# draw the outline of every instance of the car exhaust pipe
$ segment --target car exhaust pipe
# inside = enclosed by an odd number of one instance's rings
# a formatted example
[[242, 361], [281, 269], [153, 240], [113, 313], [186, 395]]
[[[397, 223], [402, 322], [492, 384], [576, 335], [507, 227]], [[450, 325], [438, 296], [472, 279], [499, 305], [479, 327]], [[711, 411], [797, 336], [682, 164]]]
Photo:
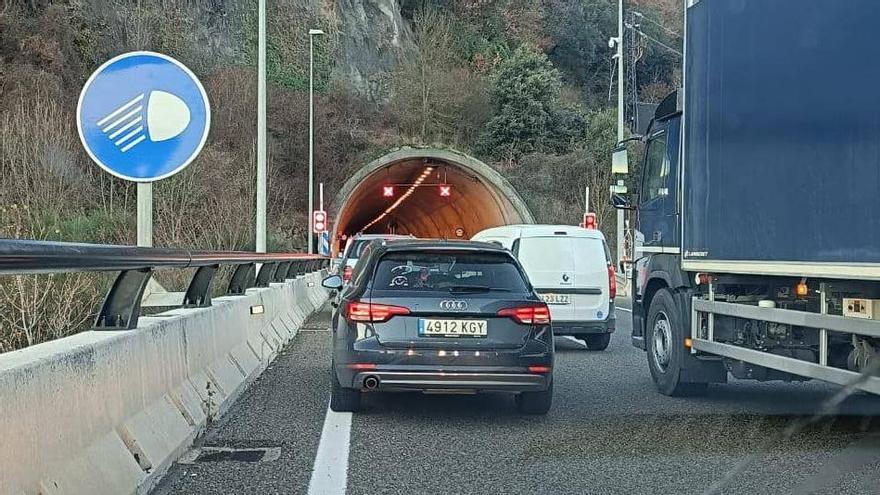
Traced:
[[368, 390], [372, 390], [378, 387], [379, 383], [378, 377], [370, 375], [366, 377], [363, 382], [364, 388]]

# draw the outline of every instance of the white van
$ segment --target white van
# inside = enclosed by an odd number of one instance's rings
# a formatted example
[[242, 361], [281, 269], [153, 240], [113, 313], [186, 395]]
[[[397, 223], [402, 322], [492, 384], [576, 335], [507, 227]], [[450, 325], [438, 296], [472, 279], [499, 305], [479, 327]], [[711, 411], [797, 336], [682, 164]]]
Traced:
[[571, 335], [583, 340], [590, 350], [605, 350], [616, 325], [614, 298], [616, 294], [616, 283], [613, 265], [604, 236], [600, 231], [567, 225], [512, 225], [484, 230], [473, 236], [472, 240], [498, 243], [510, 250], [521, 262], [533, 287], [549, 306], [554, 334], [559, 335]]

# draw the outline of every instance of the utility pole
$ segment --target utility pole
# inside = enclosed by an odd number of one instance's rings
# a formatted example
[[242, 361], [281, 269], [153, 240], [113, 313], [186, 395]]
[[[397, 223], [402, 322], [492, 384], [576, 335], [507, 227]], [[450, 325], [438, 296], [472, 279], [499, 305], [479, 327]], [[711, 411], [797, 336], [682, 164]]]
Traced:
[[[617, 142], [624, 141], [624, 70], [623, 63], [624, 15], [623, 0], [618, 0], [618, 34], [616, 46], [617, 50], [618, 86], [617, 125]], [[618, 267], [623, 258], [624, 250], [624, 211], [618, 208], [616, 223], [616, 247], [617, 263]]]
[[630, 12], [630, 24], [624, 26], [630, 28], [630, 54], [629, 58], [630, 68], [629, 83], [630, 87], [631, 111], [630, 116], [631, 128], [636, 133], [640, 132], [638, 85], [636, 66], [639, 56], [638, 51], [637, 36], [640, 31], [640, 25], [637, 20], [638, 19], [637, 12]]
[[267, 221], [267, 168], [266, 145], [266, 0], [259, 0], [258, 9], [258, 70], [257, 149], [256, 210], [256, 253], [266, 253]]

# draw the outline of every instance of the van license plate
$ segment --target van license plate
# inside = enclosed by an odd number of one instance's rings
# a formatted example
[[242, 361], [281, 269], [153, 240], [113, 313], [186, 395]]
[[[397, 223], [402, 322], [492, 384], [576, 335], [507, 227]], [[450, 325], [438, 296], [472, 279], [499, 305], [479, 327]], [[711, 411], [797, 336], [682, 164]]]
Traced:
[[558, 294], [548, 293], [546, 294], [541, 294], [542, 299], [549, 305], [566, 305], [570, 304], [570, 295], [566, 294]]
[[419, 319], [419, 334], [425, 336], [434, 336], [457, 337], [464, 336], [479, 337], [483, 337], [487, 335], [487, 320], [458, 320], [436, 319]]

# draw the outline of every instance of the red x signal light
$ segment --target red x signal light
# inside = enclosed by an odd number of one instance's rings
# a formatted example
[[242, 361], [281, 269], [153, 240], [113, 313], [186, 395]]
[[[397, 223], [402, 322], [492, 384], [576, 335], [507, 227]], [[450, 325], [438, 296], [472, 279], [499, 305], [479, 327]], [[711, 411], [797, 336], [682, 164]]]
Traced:
[[394, 196], [394, 186], [383, 186], [383, 197], [389, 198]]
[[450, 197], [451, 195], [451, 190], [452, 186], [450, 185], [440, 185], [439, 188], [439, 196], [444, 197]]

